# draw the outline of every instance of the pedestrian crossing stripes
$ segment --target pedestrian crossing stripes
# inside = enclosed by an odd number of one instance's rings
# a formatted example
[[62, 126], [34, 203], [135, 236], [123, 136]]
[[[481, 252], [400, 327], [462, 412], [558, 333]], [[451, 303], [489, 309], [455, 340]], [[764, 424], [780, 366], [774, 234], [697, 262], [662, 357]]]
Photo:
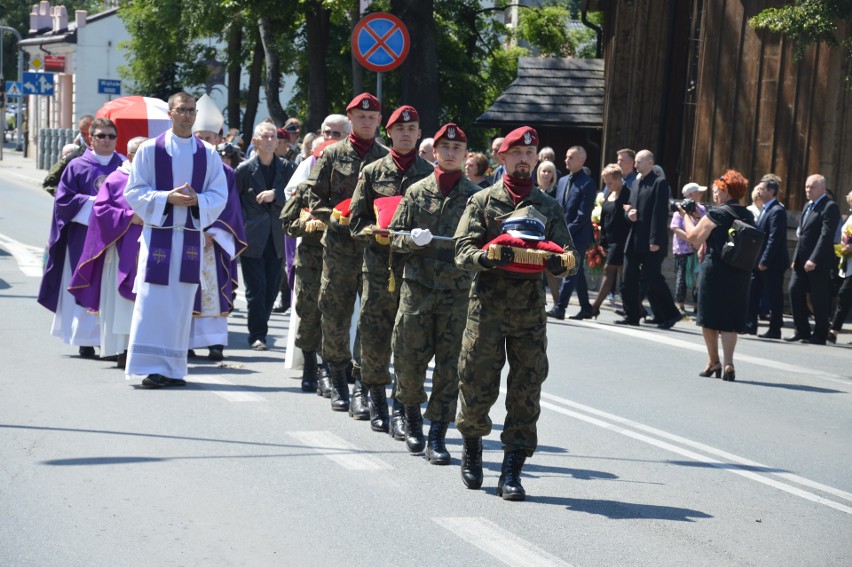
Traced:
[[497, 560], [507, 565], [522, 567], [547, 567], [566, 566], [570, 564], [524, 540], [483, 517], [435, 517], [433, 521], [470, 544], [489, 554]]
[[330, 459], [347, 470], [362, 471], [388, 470], [394, 468], [380, 459], [363, 453], [359, 448], [342, 438], [328, 431], [298, 431], [287, 433], [305, 446]]
[[240, 386], [222, 378], [212, 375], [198, 376], [200, 377], [192, 376], [191, 383], [205, 389], [230, 402], [264, 402], [268, 400], [257, 394], [244, 390]]
[[43, 274], [43, 250], [35, 246], [27, 245], [0, 233], [0, 247], [8, 251], [15, 259], [21, 271], [28, 277], [41, 277]]

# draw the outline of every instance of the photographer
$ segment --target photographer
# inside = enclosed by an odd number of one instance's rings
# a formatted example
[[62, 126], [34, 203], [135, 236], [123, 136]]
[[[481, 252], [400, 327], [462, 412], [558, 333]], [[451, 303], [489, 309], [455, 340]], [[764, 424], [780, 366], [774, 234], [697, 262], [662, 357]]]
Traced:
[[695, 304], [696, 297], [695, 284], [698, 265], [701, 259], [697, 258], [696, 250], [689, 244], [684, 227], [684, 217], [680, 209], [692, 217], [694, 225], [706, 214], [705, 208], [695, 200], [708, 188], [695, 183], [688, 183], [682, 188], [683, 201], [672, 200], [670, 205], [673, 215], [670, 226], [673, 233], [672, 248], [674, 259], [675, 283], [675, 302], [681, 314], [685, 316], [685, 303], [686, 291], [688, 287], [693, 289], [693, 301]]

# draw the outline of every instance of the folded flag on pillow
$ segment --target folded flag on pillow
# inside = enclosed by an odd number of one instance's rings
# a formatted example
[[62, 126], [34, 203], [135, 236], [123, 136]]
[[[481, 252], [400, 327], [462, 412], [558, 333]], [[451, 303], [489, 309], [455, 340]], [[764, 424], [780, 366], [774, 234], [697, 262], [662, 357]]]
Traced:
[[350, 221], [352, 199], [348, 198], [338, 203], [334, 208], [332, 212], [332, 217], [341, 225], [349, 225]]
[[532, 273], [544, 271], [547, 259], [554, 254], [561, 256], [563, 265], [569, 271], [575, 268], [575, 258], [573, 254], [564, 250], [561, 246], [551, 241], [523, 239], [504, 232], [481, 248], [486, 252], [487, 258], [491, 260], [497, 260], [501, 257], [500, 246], [507, 246], [511, 248], [514, 254], [514, 261], [500, 268], [509, 271], [523, 273]]
[[[402, 195], [378, 198], [374, 202], [374, 209], [377, 227], [384, 231], [388, 228], [402, 199]], [[384, 234], [376, 233], [375, 238], [379, 244], [386, 245], [390, 245], [390, 237]]]

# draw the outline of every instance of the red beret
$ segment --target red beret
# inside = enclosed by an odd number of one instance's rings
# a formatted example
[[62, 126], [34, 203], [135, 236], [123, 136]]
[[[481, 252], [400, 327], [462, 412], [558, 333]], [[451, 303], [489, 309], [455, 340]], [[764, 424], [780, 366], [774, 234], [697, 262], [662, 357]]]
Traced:
[[377, 98], [369, 93], [363, 93], [352, 99], [352, 100], [346, 108], [347, 112], [354, 109], [358, 109], [366, 111], [372, 111], [381, 112], [381, 104]]
[[394, 124], [401, 123], [419, 122], [419, 115], [414, 107], [407, 105], [403, 105], [395, 110], [391, 115], [388, 120], [385, 127], [386, 130], [390, 129]]
[[286, 131], [282, 128], [277, 128], [277, 138], [280, 139], [288, 139], [288, 137]]
[[467, 142], [467, 138], [464, 131], [454, 123], [447, 123], [439, 129], [439, 131], [433, 136], [433, 143], [435, 146], [440, 139], [445, 138], [449, 141], [460, 142]]
[[514, 130], [507, 135], [504, 140], [497, 153], [503, 153], [516, 146], [537, 146], [539, 141], [538, 135], [535, 129], [525, 126]]

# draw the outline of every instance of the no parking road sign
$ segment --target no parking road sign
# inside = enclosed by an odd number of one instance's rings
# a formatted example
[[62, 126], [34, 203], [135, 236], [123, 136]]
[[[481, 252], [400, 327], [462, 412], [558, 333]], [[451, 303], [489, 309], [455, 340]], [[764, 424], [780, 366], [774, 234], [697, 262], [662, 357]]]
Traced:
[[392, 70], [399, 66], [405, 59], [410, 47], [410, 37], [406, 26], [396, 17], [387, 13], [375, 13], [367, 16], [359, 21], [353, 30], [352, 37], [352, 48], [356, 58], [363, 67], [376, 72], [384, 72]]

